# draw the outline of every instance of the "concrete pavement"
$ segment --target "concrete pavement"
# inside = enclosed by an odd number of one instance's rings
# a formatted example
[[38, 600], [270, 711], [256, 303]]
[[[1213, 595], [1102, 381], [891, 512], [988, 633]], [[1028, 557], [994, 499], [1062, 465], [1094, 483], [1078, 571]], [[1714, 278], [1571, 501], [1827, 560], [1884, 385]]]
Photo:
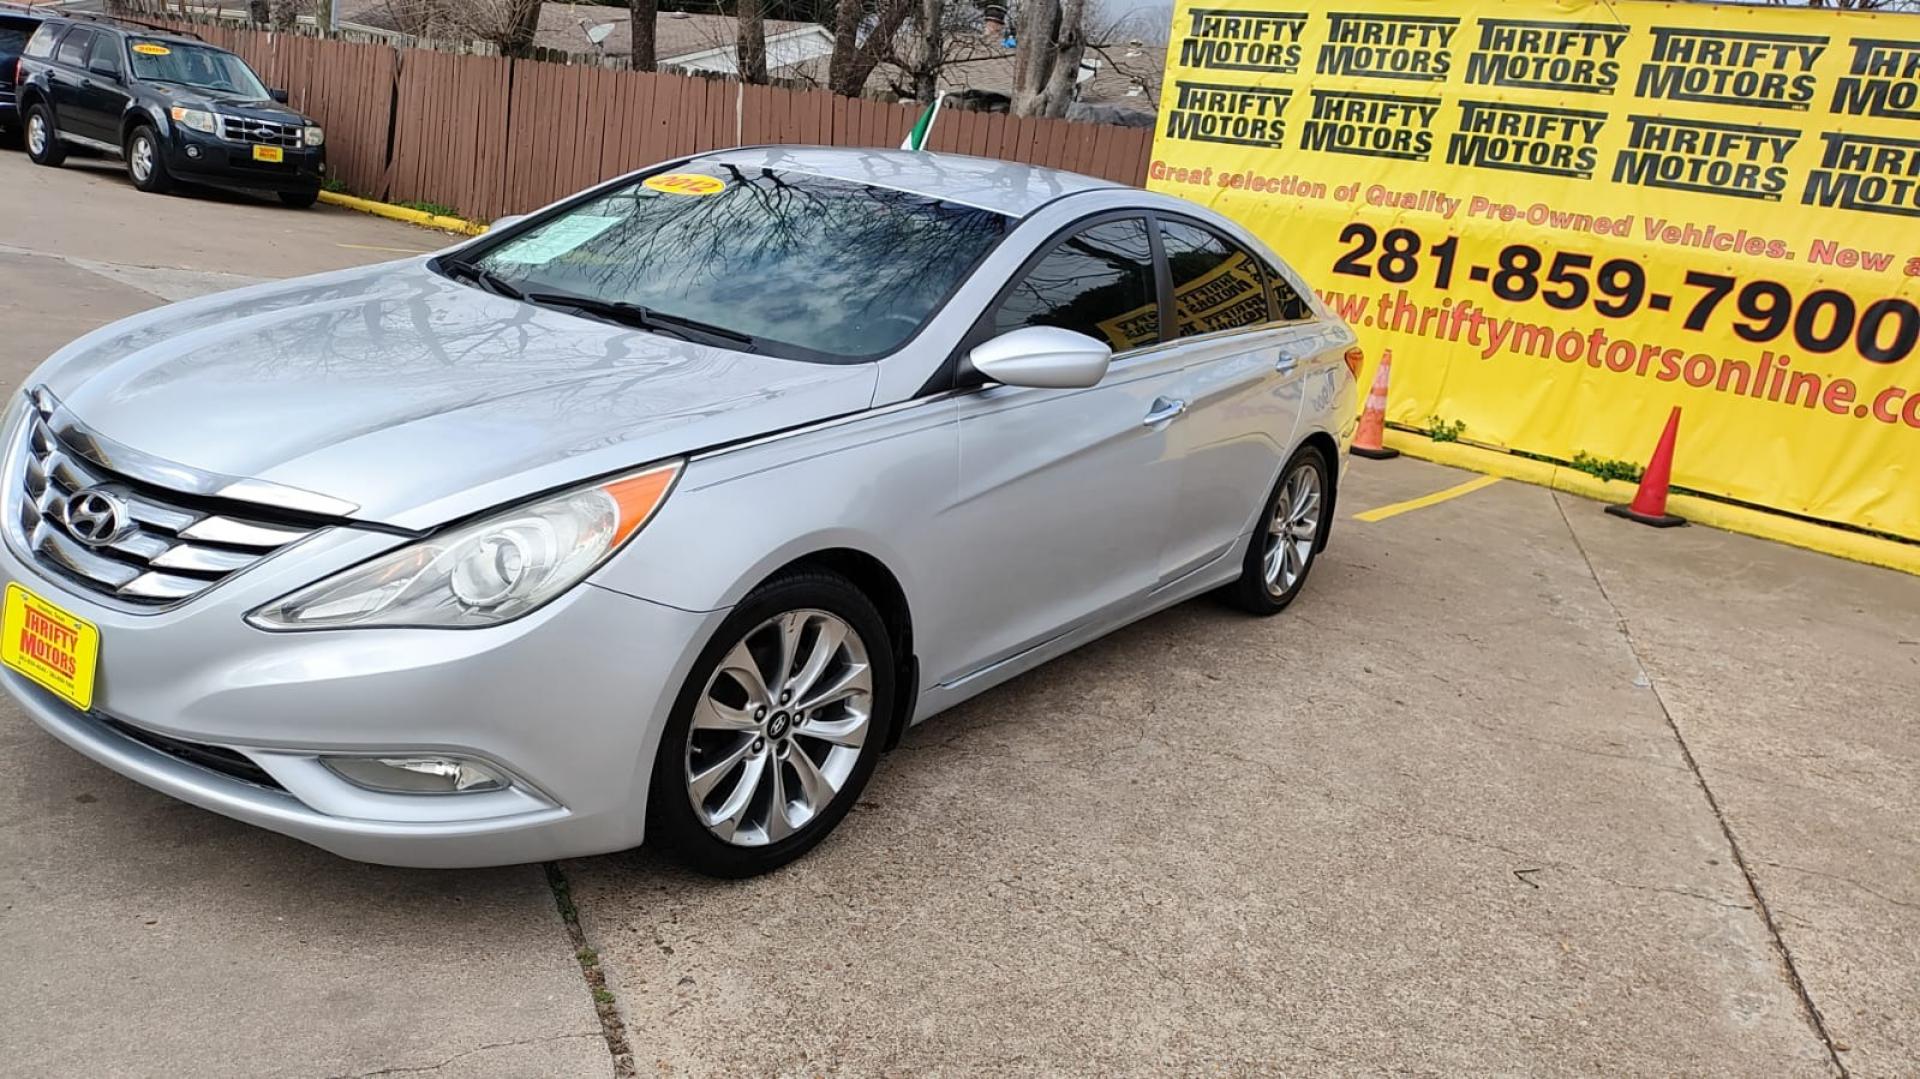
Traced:
[[[1702, 528], [1657, 532], [1603, 516], [1595, 504], [1508, 482], [1366, 524], [1349, 515], [1455, 486], [1464, 474], [1408, 460], [1355, 463], [1331, 549], [1293, 610], [1261, 622], [1197, 601], [1138, 624], [908, 733], [837, 836], [789, 870], [752, 882], [720, 883], [689, 877], [643, 851], [563, 864], [583, 930], [606, 970], [638, 1072], [700, 1075], [992, 1073], [1909, 1075], [1920, 1054], [1920, 727], [1920, 580]], [[607, 1075], [614, 1065], [542, 870], [418, 873], [358, 866], [157, 796], [79, 758], [0, 705], [0, 1073], [327, 1075], [415, 1069], [462, 1075]], [[0, 192], [25, 192], [26, 211], [0, 220], [0, 373], [11, 385], [60, 342], [164, 298], [438, 246], [436, 235], [352, 214], [140, 195], [106, 170], [41, 170], [0, 151]]]

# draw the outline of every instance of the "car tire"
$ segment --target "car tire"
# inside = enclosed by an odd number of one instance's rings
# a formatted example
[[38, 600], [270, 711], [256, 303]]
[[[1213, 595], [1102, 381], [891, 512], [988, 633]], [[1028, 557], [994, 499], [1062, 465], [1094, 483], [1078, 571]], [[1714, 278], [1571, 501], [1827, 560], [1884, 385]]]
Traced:
[[314, 205], [318, 198], [318, 190], [311, 191], [287, 192], [278, 192], [278, 199], [285, 206], [292, 209], [307, 209]]
[[165, 193], [172, 188], [172, 179], [167, 170], [158, 135], [150, 125], [142, 124], [135, 127], [128, 136], [125, 148], [125, 160], [129, 177], [135, 187], [144, 192], [159, 194]]
[[58, 137], [52, 114], [46, 105], [37, 103], [28, 110], [23, 136], [29, 157], [35, 164], [51, 167], [58, 167], [65, 161], [66, 152]]
[[[742, 878], [771, 871], [803, 855], [825, 837], [852, 808], [884, 749], [896, 689], [894, 656], [884, 621], [872, 601], [848, 580], [829, 572], [801, 571], [781, 575], [753, 590], [728, 616], [697, 659], [672, 709], [651, 772], [647, 837], [694, 871], [715, 877]], [[810, 700], [822, 700], [817, 708], [801, 711]]]
[[1318, 447], [1302, 446], [1288, 462], [1266, 502], [1245, 557], [1241, 576], [1221, 591], [1222, 598], [1239, 609], [1259, 616], [1275, 615], [1291, 604], [1304, 586], [1316, 558], [1319, 538], [1324, 535], [1333, 502], [1326, 496], [1330, 490], [1330, 462]]

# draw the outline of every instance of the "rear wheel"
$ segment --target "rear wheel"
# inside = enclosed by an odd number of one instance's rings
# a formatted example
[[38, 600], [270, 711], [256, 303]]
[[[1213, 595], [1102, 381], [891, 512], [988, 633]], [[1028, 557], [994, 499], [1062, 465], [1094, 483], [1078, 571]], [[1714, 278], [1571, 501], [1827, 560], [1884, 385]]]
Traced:
[[130, 179], [139, 190], [151, 193], [166, 193], [173, 184], [162, 157], [157, 135], [152, 127], [144, 124], [134, 128], [127, 141], [125, 149], [126, 165]]
[[1316, 556], [1318, 540], [1326, 527], [1332, 503], [1327, 497], [1330, 464], [1317, 447], [1303, 446], [1289, 461], [1269, 500], [1246, 556], [1241, 577], [1223, 590], [1223, 595], [1231, 604], [1256, 615], [1273, 615], [1286, 608], [1303, 588]]
[[294, 209], [305, 209], [314, 205], [317, 200], [318, 190], [313, 191], [285, 192], [278, 193], [279, 200], [287, 207]]
[[36, 164], [53, 167], [61, 166], [66, 156], [64, 148], [59, 141], [51, 112], [44, 104], [35, 104], [29, 109], [26, 120], [24, 137], [29, 158]]
[[656, 758], [649, 795], [649, 839], [658, 841], [692, 869], [733, 879], [767, 872], [798, 858], [826, 836], [850, 810], [878, 760], [895, 689], [892, 648], [879, 612], [862, 592], [838, 575], [809, 571], [784, 575], [756, 589], [730, 614], [695, 665], [674, 706]]

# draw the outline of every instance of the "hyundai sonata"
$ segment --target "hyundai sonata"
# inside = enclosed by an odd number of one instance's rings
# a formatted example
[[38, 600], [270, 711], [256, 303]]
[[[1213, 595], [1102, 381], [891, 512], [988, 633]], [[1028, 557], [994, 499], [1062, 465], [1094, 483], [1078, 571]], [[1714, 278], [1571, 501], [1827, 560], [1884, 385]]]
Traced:
[[500, 864], [615, 851], [652, 839], [709, 874], [750, 875], [795, 859], [835, 826], [905, 728], [1134, 619], [1207, 591], [1260, 615], [1292, 602], [1326, 541], [1355, 411], [1355, 339], [1273, 252], [1235, 223], [1178, 199], [1058, 171], [964, 157], [880, 151], [756, 147], [687, 158], [612, 181], [439, 254], [207, 296], [114, 323], [64, 347], [31, 376], [6, 413], [3, 681], [39, 724], [86, 755], [167, 794], [357, 859], [425, 867]]

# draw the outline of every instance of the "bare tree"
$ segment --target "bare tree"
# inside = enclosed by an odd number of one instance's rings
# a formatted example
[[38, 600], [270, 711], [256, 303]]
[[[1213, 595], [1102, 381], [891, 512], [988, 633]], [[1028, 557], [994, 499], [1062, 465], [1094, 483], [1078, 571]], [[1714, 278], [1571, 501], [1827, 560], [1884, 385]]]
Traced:
[[658, 14], [658, 0], [630, 0], [632, 49], [630, 63], [635, 70], [654, 71], [657, 65], [656, 50], [656, 26]]
[[1015, 77], [1011, 111], [1019, 116], [1063, 117], [1072, 99], [1087, 44], [1085, 30], [1086, 0], [1025, 0], [1016, 17]]
[[287, 30], [297, 25], [299, 10], [298, 0], [269, 0], [269, 25], [275, 30]]
[[744, 82], [764, 85], [768, 80], [767, 55], [765, 31], [766, 0], [736, 0], [737, 38], [735, 50], [737, 72]]
[[834, 12], [834, 47], [829, 61], [828, 86], [831, 91], [844, 96], [857, 97], [862, 94], [875, 68], [892, 54], [895, 37], [917, 7], [918, 0], [877, 0], [864, 36], [860, 33], [870, 14], [864, 0], [836, 0]]

